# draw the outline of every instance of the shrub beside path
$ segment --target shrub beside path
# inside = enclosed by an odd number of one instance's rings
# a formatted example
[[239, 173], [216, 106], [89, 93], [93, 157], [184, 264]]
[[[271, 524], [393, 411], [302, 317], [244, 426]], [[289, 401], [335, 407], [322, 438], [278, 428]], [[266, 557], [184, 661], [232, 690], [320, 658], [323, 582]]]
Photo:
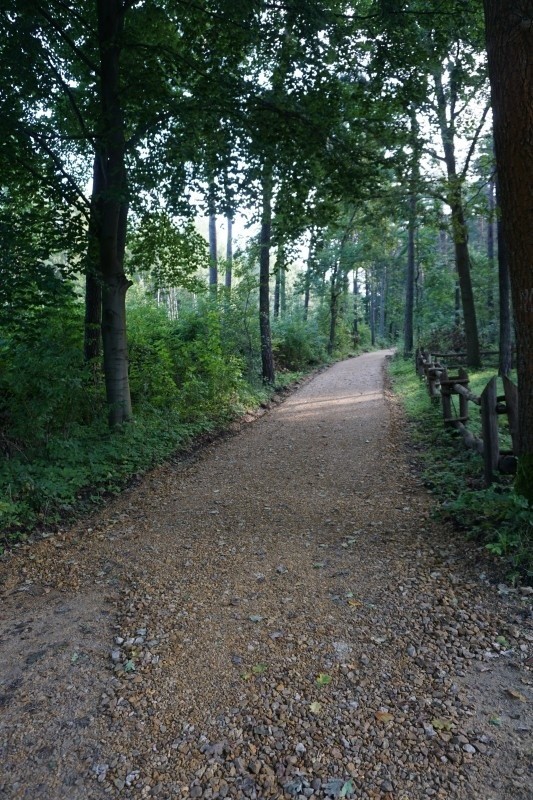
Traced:
[[382, 388], [386, 351], [344, 361], [319, 374], [286, 400], [230, 437], [208, 445], [191, 458], [155, 470], [93, 517], [43, 541], [19, 548], [0, 561], [1, 611], [0, 634], [0, 796], [10, 799], [180, 798], [341, 798], [531, 800], [532, 656], [531, 596], [493, 583], [476, 549], [429, 516], [432, 502], [409, 466], [398, 407]]

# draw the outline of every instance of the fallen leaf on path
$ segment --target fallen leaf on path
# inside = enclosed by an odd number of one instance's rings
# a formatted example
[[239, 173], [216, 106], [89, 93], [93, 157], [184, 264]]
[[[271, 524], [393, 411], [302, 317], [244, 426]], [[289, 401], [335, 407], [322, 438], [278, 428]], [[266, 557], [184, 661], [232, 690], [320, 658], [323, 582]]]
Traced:
[[319, 685], [324, 686], [322, 685], [327, 685], [332, 682], [332, 678], [329, 674], [320, 673], [316, 679], [316, 683]]
[[322, 708], [322, 704], [316, 701], [310, 704], [310, 710], [312, 714], [318, 715], [320, 712]]
[[527, 702], [527, 698], [524, 695], [517, 691], [513, 689], [508, 688], [507, 687], [506, 692], [510, 698], [523, 702]]
[[394, 716], [390, 712], [378, 711], [375, 716], [377, 720], [381, 722], [386, 723], [393, 720]]
[[433, 718], [432, 723], [433, 727], [438, 730], [451, 731], [455, 725], [449, 720], [439, 718]]

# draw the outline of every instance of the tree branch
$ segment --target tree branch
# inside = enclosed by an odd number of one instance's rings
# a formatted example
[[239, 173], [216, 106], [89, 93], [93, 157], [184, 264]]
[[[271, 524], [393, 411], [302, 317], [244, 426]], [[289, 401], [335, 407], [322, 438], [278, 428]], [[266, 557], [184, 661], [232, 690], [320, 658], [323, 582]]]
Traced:
[[486, 118], [491, 106], [488, 102], [484, 110], [482, 117], [471, 142], [463, 168], [460, 174], [461, 181], [464, 181], [469, 168], [470, 162], [476, 147], [480, 135], [485, 123]]
[[41, 6], [37, 5], [37, 10], [66, 43], [71, 49], [83, 62], [92, 71], [98, 76], [100, 73], [99, 67], [79, 48], [69, 35], [65, 32], [62, 26]]

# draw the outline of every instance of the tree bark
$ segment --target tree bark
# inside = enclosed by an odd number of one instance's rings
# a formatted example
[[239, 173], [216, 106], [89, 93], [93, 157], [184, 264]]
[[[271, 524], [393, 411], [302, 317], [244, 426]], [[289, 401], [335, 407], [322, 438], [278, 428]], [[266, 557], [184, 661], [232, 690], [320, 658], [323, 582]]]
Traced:
[[283, 261], [281, 266], [280, 277], [280, 316], [282, 317], [285, 315], [287, 306], [286, 287], [286, 281], [287, 273], [285, 261], [285, 257], [283, 254]]
[[471, 265], [468, 244], [468, 234], [465, 219], [461, 179], [457, 171], [455, 151], [455, 131], [452, 110], [450, 123], [447, 118], [447, 103], [440, 71], [435, 71], [433, 75], [437, 104], [439, 127], [443, 148], [448, 180], [447, 201], [451, 209], [452, 225], [456, 269], [458, 274], [466, 342], [467, 365], [475, 368], [481, 366], [481, 359], [476, 315], [470, 270]]
[[380, 280], [380, 292], [379, 315], [379, 335], [382, 340], [385, 336], [386, 306], [387, 284], [387, 269], [386, 265], [383, 265]]
[[531, 213], [532, 203], [533, 169], [533, 0], [484, 0], [486, 35], [493, 110], [495, 150], [499, 183], [499, 197], [504, 239], [508, 256], [517, 345], [518, 395], [518, 424], [519, 458], [516, 489], [533, 504], [533, 230]]
[[270, 164], [265, 164], [263, 170], [261, 230], [260, 235], [260, 264], [259, 287], [259, 315], [262, 365], [262, 378], [264, 383], [271, 384], [275, 383], [275, 373], [272, 349], [270, 321], [270, 305], [269, 290], [270, 268], [270, 256], [272, 217], [272, 193], [273, 189], [272, 170]]
[[417, 199], [416, 194], [410, 193], [409, 202], [408, 237], [407, 256], [405, 308], [404, 323], [404, 356], [406, 357], [412, 354], [414, 345], [414, 333], [413, 329], [414, 315], [415, 270], [415, 243]]
[[353, 273], [353, 315], [352, 336], [354, 348], [359, 344], [359, 329], [358, 325], [359, 305], [359, 293], [358, 272], [358, 268], [356, 267]]
[[100, 268], [102, 279], [102, 338], [104, 357], [104, 369], [110, 426], [116, 426], [130, 419], [132, 412], [128, 373], [128, 361], [125, 300], [127, 288], [132, 284], [125, 276], [123, 267], [128, 209], [124, 122], [120, 99], [120, 59], [124, 17], [123, 4], [118, 0], [97, 0], [98, 32], [100, 63], [101, 128], [97, 140], [97, 172], [102, 191], [98, 201], [100, 207], [99, 242]]
[[499, 304], [499, 374], [503, 376], [510, 374], [512, 367], [512, 325], [511, 302], [511, 288], [507, 252], [501, 220], [497, 222], [498, 262]]
[[304, 291], [304, 320], [307, 320], [308, 316], [310, 299], [311, 275], [314, 252], [316, 241], [315, 231], [312, 229], [310, 239], [306, 267]]
[[327, 350], [328, 354], [332, 354], [335, 347], [336, 332], [338, 313], [338, 297], [339, 293], [337, 285], [339, 268], [339, 262], [336, 260], [331, 272], [330, 283], [330, 299], [329, 303], [330, 309], [330, 326]]
[[210, 184], [209, 193], [209, 282], [209, 287], [212, 295], [216, 300], [218, 281], [218, 265], [217, 242], [217, 224], [214, 197], [214, 189]]

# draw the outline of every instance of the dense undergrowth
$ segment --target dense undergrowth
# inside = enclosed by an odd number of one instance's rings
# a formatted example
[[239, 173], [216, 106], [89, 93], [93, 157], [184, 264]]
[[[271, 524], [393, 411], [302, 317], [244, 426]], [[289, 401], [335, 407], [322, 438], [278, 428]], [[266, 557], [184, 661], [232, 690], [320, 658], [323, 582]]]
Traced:
[[[134, 414], [133, 421], [114, 431], [108, 430], [102, 373], [99, 365], [85, 364], [82, 355], [83, 310], [75, 301], [59, 310], [48, 309], [35, 326], [14, 330], [0, 329], [0, 551], [38, 528], [53, 528], [111, 494], [119, 492], [133, 477], [160, 463], [201, 435], [224, 428], [230, 420], [266, 401], [275, 391], [327, 360], [326, 335], [315, 320], [306, 321], [297, 315], [288, 315], [273, 325], [273, 342], [277, 371], [276, 386], [264, 387], [260, 380], [260, 352], [256, 319], [242, 313], [242, 305], [227, 303], [223, 310], [208, 301], [181, 310], [175, 321], [152, 301], [133, 293], [128, 312], [129, 330], [130, 381]], [[339, 355], [347, 354], [349, 340], [339, 340]]]
[[[514, 493], [512, 478], [498, 475], [490, 488], [484, 488], [482, 457], [465, 448], [461, 437], [453, 431], [443, 428], [441, 408], [430, 401], [425, 385], [415, 372], [414, 359], [407, 360], [398, 355], [390, 363], [390, 373], [394, 390], [401, 400], [409, 422], [409, 442], [416, 454], [415, 459], [421, 470], [424, 482], [438, 500], [438, 513], [446, 515], [470, 537], [484, 544], [489, 552], [504, 559], [510, 580], [531, 582], [533, 578], [533, 510], [524, 498]], [[495, 369], [470, 372], [470, 389], [478, 395], [495, 373]], [[510, 436], [501, 417], [501, 447], [510, 447]], [[468, 427], [479, 436], [481, 427], [479, 416], [473, 413]]]

